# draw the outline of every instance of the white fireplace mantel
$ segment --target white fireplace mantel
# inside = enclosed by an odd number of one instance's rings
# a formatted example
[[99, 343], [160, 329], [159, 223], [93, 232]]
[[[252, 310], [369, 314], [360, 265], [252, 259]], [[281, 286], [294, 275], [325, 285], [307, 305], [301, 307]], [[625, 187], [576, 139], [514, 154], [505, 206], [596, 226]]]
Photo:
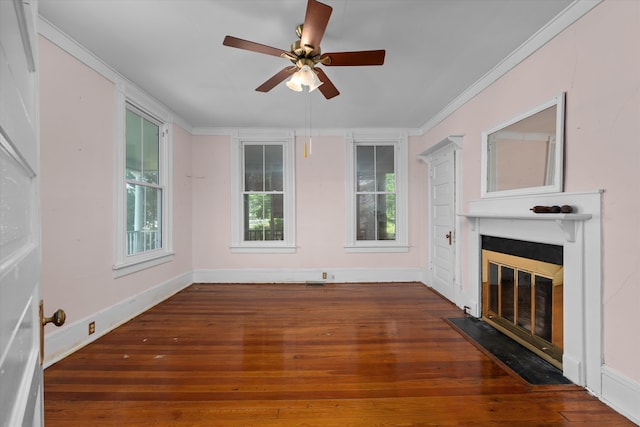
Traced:
[[[563, 367], [564, 375], [576, 384], [586, 387], [597, 395], [601, 392], [602, 346], [601, 237], [601, 191], [577, 193], [559, 193], [524, 196], [480, 199], [469, 202], [467, 211], [459, 215], [468, 218], [468, 270], [466, 275], [468, 303], [472, 314], [479, 317], [481, 313], [481, 246], [482, 236], [490, 236], [558, 245], [563, 246], [564, 270], [564, 344]], [[569, 214], [534, 213], [530, 209], [536, 205], [549, 206], [571, 205], [574, 212]]]
[[[493, 219], [532, 221], [552, 221], [558, 225], [563, 232], [566, 241], [571, 242], [575, 241], [576, 232], [580, 221], [590, 220], [594, 216], [590, 214], [564, 214], [542, 213], [538, 214], [534, 213], [524, 214], [503, 214], [484, 212], [486, 213], [479, 212], [475, 213], [459, 214], [470, 219], [478, 219], [482, 218]], [[471, 224], [473, 230], [477, 221]]]

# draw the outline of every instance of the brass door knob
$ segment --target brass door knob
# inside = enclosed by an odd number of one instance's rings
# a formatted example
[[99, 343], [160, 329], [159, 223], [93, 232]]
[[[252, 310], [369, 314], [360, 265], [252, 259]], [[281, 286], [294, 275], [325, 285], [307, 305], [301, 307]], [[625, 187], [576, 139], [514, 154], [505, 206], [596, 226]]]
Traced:
[[43, 326], [49, 323], [53, 323], [54, 325], [59, 327], [63, 325], [65, 323], [66, 317], [66, 313], [61, 309], [57, 309], [51, 317], [46, 317], [42, 318], [42, 324]]
[[60, 327], [65, 323], [66, 317], [66, 313], [61, 309], [56, 310], [51, 317], [44, 317], [44, 311], [43, 307], [44, 303], [41, 299], [39, 306], [40, 330], [40, 364], [42, 365], [44, 358], [44, 328], [47, 323], [52, 323], [56, 326]]

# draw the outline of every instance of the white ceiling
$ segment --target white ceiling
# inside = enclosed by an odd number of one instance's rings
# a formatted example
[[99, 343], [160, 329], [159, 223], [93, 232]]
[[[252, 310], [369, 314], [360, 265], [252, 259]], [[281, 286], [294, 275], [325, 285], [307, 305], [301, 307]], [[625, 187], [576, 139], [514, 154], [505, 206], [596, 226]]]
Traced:
[[327, 101], [318, 90], [310, 94], [292, 92], [282, 83], [268, 93], [255, 92], [255, 88], [291, 62], [284, 59], [223, 46], [225, 34], [286, 50], [296, 38], [295, 27], [304, 20], [307, 0], [39, 0], [39, 11], [45, 19], [85, 47], [121, 74], [160, 101], [193, 127], [236, 128], [398, 128], [411, 129], [420, 128], [470, 86], [481, 78], [570, 4], [572, 0], [325, 0], [334, 9], [321, 45], [323, 52], [386, 49], [385, 65], [378, 67], [325, 67], [325, 72], [342, 94]]

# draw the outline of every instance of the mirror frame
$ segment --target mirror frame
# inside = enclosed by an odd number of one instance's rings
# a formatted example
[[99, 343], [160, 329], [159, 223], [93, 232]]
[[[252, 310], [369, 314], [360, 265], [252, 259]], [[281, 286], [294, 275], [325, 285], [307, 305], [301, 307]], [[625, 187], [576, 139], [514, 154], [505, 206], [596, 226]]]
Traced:
[[[565, 93], [562, 93], [547, 101], [497, 126], [487, 130], [482, 133], [482, 154], [481, 198], [485, 198], [524, 195], [563, 192], [564, 139]], [[556, 105], [555, 153], [554, 151], [554, 177], [550, 184], [542, 186], [489, 191], [489, 181], [493, 177], [491, 169], [492, 163], [489, 151], [489, 136], [506, 128], [511, 125], [524, 120], [544, 110]]]

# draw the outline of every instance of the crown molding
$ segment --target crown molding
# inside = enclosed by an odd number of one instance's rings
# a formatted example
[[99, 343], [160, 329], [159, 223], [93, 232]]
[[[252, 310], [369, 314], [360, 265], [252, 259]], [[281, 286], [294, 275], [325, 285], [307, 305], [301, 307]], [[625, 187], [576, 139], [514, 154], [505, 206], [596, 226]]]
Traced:
[[[294, 129], [295, 137], [301, 137], [308, 136], [312, 137], [317, 136], [344, 136], [346, 132], [362, 132], [370, 133], [374, 132], [389, 133], [389, 132], [400, 133], [400, 132], [409, 136], [419, 136], [424, 133], [418, 128], [403, 129], [375, 128], [362, 128], [358, 129], [348, 128], [332, 128], [310, 129], [298, 128]], [[204, 136], [232, 136], [240, 132], [271, 132], [275, 130], [282, 130], [282, 128], [240, 128], [218, 127], [195, 127], [191, 129], [193, 135]]]
[[604, 0], [575, 0], [560, 13], [487, 73], [459, 95], [443, 109], [420, 127], [420, 135], [424, 134], [433, 128], [477, 95], [542, 47], [567, 28], [602, 2]]
[[192, 134], [193, 126], [151, 95], [129, 80], [85, 47], [73, 39], [40, 15], [39, 17], [38, 26], [38, 33], [91, 69], [99, 74], [117, 86], [136, 93], [142, 96], [160, 108], [169, 112], [171, 122], [178, 125]]

